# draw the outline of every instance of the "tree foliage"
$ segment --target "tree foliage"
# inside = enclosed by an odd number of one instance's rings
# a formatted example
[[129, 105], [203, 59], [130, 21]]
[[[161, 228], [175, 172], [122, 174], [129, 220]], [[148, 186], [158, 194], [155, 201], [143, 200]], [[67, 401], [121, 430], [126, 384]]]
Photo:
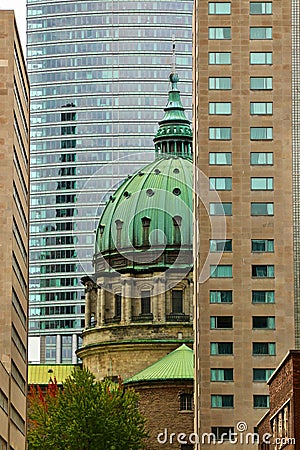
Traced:
[[100, 382], [95, 380], [94, 374], [85, 369], [74, 369], [72, 373], [63, 384], [63, 389], [58, 389], [56, 381], [49, 383], [47, 391], [45, 395], [40, 388], [31, 386], [29, 395], [28, 428], [28, 450], [55, 450], [59, 449], [70, 450], [139, 450], [144, 448], [143, 444], [146, 436], [145, 421], [137, 408], [138, 400], [137, 394], [131, 389], [125, 390], [121, 384], [115, 384], [108, 380]]

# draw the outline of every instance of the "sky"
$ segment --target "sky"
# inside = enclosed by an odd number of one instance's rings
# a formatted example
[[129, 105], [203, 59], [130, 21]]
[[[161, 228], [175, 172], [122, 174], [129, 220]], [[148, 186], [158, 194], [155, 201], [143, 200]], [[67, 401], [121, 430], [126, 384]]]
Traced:
[[26, 0], [0, 0], [0, 10], [4, 9], [8, 9], [9, 10], [14, 9], [16, 17], [17, 23], [18, 28], [22, 43], [23, 47], [24, 55], [25, 57], [26, 37]]

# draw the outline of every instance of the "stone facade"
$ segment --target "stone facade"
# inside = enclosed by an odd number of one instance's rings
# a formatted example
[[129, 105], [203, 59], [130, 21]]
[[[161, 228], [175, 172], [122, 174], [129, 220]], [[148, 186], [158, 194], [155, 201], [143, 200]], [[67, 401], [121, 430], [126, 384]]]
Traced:
[[[192, 322], [193, 318], [192, 307], [193, 303], [192, 296], [191, 273], [175, 287], [182, 290], [184, 314], [171, 315], [172, 290], [151, 297], [151, 311], [164, 311], [160, 314], [142, 315], [140, 309], [141, 298], [131, 297], [130, 292], [123, 293], [126, 299], [124, 306], [120, 309], [126, 313], [118, 317], [115, 310], [115, 297], [114, 292], [119, 292], [119, 280], [116, 280], [116, 287], [112, 286], [109, 292], [86, 279], [86, 327], [83, 333], [83, 347], [77, 352], [84, 364], [100, 379], [107, 377], [126, 379], [153, 363], [173, 350], [181, 344], [193, 342], [193, 333]], [[130, 301], [131, 307], [127, 308]], [[91, 317], [96, 320], [91, 322]]]
[[[274, 369], [295, 342], [294, 321], [293, 218], [292, 191], [292, 119], [291, 2], [270, 2], [271, 12], [266, 11], [267, 5], [263, 3], [260, 10], [249, 9], [260, 5], [246, 0], [222, 3], [196, 0], [194, 20], [194, 162], [199, 171], [195, 171], [195, 191], [201, 182], [200, 169], [211, 182], [230, 180], [231, 188], [217, 187], [211, 192], [207, 181], [201, 183], [206, 198], [195, 198], [195, 248], [200, 248], [195, 263], [195, 323], [196, 343], [195, 347], [196, 383], [196, 421], [199, 434], [211, 431], [213, 427], [235, 427], [239, 421], [245, 421], [252, 432], [259, 418], [266, 409], [262, 405], [256, 406], [254, 399], [263, 395], [267, 406], [267, 384], [253, 380], [253, 369]], [[212, 381], [209, 368], [232, 368], [233, 381]], [[233, 395], [232, 407], [212, 408], [212, 395]], [[210, 239], [228, 239], [231, 247], [222, 253], [210, 251]], [[217, 302], [210, 298], [213, 291], [232, 291], [232, 302]], [[273, 241], [274, 251], [267, 248], [253, 249], [253, 241]], [[215, 354], [217, 343], [232, 343], [232, 352]], [[215, 214], [214, 202], [226, 204], [227, 215], [221, 217]], [[232, 327], [213, 326], [216, 320], [222, 321], [224, 317], [232, 317]], [[271, 80], [272, 87], [253, 85], [260, 77]], [[257, 292], [267, 296], [269, 292], [274, 292], [274, 301], [257, 299]], [[258, 154], [269, 155], [271, 159], [256, 161], [253, 157]], [[269, 105], [269, 111], [262, 112], [257, 110], [262, 104]], [[265, 187], [259, 182], [267, 179], [274, 184]], [[274, 274], [266, 271], [274, 268]], [[227, 87], [222, 84], [226, 77]], [[213, 273], [215, 264], [219, 268]]]
[[0, 10], [0, 25], [1, 29], [0, 42], [0, 155], [0, 259], [1, 263], [0, 304], [0, 448], [9, 448], [17, 450], [24, 450], [26, 443], [27, 347], [28, 274], [29, 197], [29, 85], [25, 63], [15, 21], [14, 12]]

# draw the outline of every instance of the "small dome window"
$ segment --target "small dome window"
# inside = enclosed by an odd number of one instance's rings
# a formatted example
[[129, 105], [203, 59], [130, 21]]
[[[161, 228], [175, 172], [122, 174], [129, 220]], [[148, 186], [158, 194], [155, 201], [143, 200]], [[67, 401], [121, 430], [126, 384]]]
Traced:
[[154, 195], [154, 191], [151, 189], [147, 189], [146, 192], [147, 196], [151, 197], [152, 196]]
[[117, 234], [116, 237], [116, 246], [117, 248], [120, 247], [121, 243], [121, 236], [123, 224], [123, 221], [122, 221], [118, 219], [115, 221]]
[[147, 217], [144, 217], [141, 219], [142, 223], [143, 230], [142, 233], [142, 245], [145, 246], [149, 246], [149, 237], [150, 225], [151, 219]]
[[180, 172], [178, 168], [174, 168], [173, 172], [174, 174], [178, 174]]
[[130, 193], [127, 191], [125, 191], [123, 195], [124, 195], [125, 198], [129, 198], [130, 197]]
[[154, 172], [157, 176], [159, 174], [162, 172], [158, 169], [155, 169]]
[[181, 194], [181, 190], [178, 188], [174, 188], [173, 190], [173, 194], [177, 196], [179, 196]]

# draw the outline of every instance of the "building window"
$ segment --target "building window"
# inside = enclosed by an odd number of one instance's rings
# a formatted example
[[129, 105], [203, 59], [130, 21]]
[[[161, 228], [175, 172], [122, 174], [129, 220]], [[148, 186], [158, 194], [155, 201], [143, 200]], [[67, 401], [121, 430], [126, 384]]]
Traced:
[[213, 329], [232, 329], [233, 327], [233, 317], [231, 316], [211, 316], [210, 319], [210, 328]]
[[257, 302], [258, 304], [265, 303], [275, 303], [275, 292], [273, 291], [252, 291], [252, 303], [256, 304]]
[[229, 27], [210, 27], [209, 30], [208, 34], [208, 38], [211, 40], [230, 40], [231, 38], [231, 28]]
[[232, 154], [229, 152], [222, 152], [218, 153], [213, 152], [209, 153], [209, 164], [212, 165], [231, 165], [232, 163]]
[[272, 77], [250, 77], [250, 89], [253, 90], [272, 90], [273, 88], [273, 81]]
[[252, 325], [253, 329], [275, 329], [275, 317], [273, 316], [253, 316], [252, 319]]
[[231, 127], [210, 127], [209, 130], [209, 139], [212, 140], [231, 140]]
[[233, 408], [234, 406], [234, 396], [232, 395], [211, 395], [211, 407], [214, 408]]
[[231, 53], [229, 52], [209, 52], [209, 56], [208, 54], [209, 60], [209, 64], [212, 65], [230, 65], [231, 63]]
[[231, 106], [231, 102], [210, 102], [209, 105], [209, 114], [212, 115], [216, 114], [217, 115], [231, 115], [232, 111]]
[[262, 140], [260, 141], [267, 140], [272, 140], [273, 138], [273, 128], [269, 127], [251, 127], [250, 130], [250, 139], [253, 140]]
[[72, 336], [70, 335], [62, 335], [61, 338], [61, 362], [64, 363], [71, 363], [72, 361]]
[[272, 52], [250, 52], [250, 64], [253, 65], [271, 65], [272, 63]]
[[233, 381], [233, 369], [210, 369], [210, 381]]
[[151, 219], [146, 217], [141, 218], [143, 230], [142, 233], [142, 245], [148, 246], [149, 244], [149, 237], [150, 225]]
[[182, 314], [183, 312], [183, 291], [181, 290], [172, 290], [172, 314]]
[[231, 81], [231, 77], [209, 77], [209, 89], [212, 90], [231, 90], [232, 88]]
[[233, 381], [233, 368], [225, 368], [227, 369], [221, 368], [222, 369], [218, 368], [214, 369], [211, 369], [210, 374], [211, 372], [211, 381], [218, 382], [229, 381]]
[[232, 204], [231, 202], [228, 202], [224, 203], [210, 203], [209, 206], [210, 215], [213, 216], [223, 216], [223, 215], [227, 216], [231, 216], [232, 214]]
[[116, 293], [114, 297], [115, 299], [115, 318], [121, 318], [121, 308], [122, 298], [121, 293]]
[[253, 15], [260, 15], [265, 14], [263, 15], [268, 15], [272, 14], [272, 2], [250, 2], [250, 14]]
[[253, 115], [272, 115], [273, 111], [273, 103], [271, 102], [250, 102], [250, 114]]
[[180, 410], [183, 411], [192, 411], [193, 409], [193, 394], [191, 393], [182, 393], [184, 394], [180, 394]]
[[253, 398], [253, 407], [256, 408], [269, 408], [269, 395], [254, 395]]
[[57, 339], [56, 335], [49, 335], [45, 337], [45, 354], [47, 361], [51, 362], [56, 362], [56, 349]]
[[273, 373], [275, 369], [268, 369], [254, 368], [253, 371], [253, 381], [256, 382], [266, 382], [272, 374]]
[[214, 290], [216, 291], [210, 291], [210, 303], [232, 303], [232, 291], [221, 291]]
[[209, 14], [226, 15], [230, 15], [231, 13], [231, 3], [229, 2], [210, 2], [208, 6], [208, 12]]
[[183, 450], [194, 450], [194, 445], [190, 444], [181, 444], [181, 445], [180, 449]]
[[251, 242], [251, 248], [252, 252], [274, 252], [274, 240], [272, 239], [259, 240], [257, 239], [252, 239]]
[[174, 244], [180, 244], [181, 242], [181, 231], [180, 229], [182, 221], [182, 217], [180, 216], [175, 216], [171, 219], [173, 220], [173, 224], [174, 238], [173, 240]]
[[250, 154], [250, 161], [251, 165], [273, 165], [273, 153], [271, 152], [253, 152], [251, 153]]
[[141, 314], [150, 314], [151, 312], [151, 294], [150, 290], [144, 290], [146, 291], [141, 291]]
[[257, 278], [264, 278], [268, 277], [270, 278], [274, 278], [274, 265], [252, 265], [252, 277]]
[[226, 240], [218, 239], [211, 239], [210, 242], [210, 251], [213, 252], [231, 252], [232, 250], [232, 240], [230, 239], [224, 239]]
[[233, 355], [233, 343], [231, 342], [211, 342], [210, 345], [210, 354], [213, 355]]
[[262, 40], [268, 39], [272, 39], [272, 27], [250, 27], [250, 39], [253, 40], [263, 39]]
[[251, 190], [273, 190], [273, 177], [265, 177], [267, 178], [262, 177], [254, 178], [255, 177], [251, 178]]
[[258, 203], [254, 202], [252, 203], [251, 204], [251, 215], [254, 216], [273, 216], [274, 214], [274, 204], [272, 203]]
[[276, 344], [272, 342], [254, 342], [253, 345], [253, 355], [268, 355], [272, 356], [276, 355]]
[[216, 440], [229, 440], [233, 435], [234, 431], [234, 427], [216, 426], [218, 427], [211, 427], [211, 432], [215, 437]]
[[232, 189], [232, 178], [230, 177], [224, 177], [212, 178], [212, 177], [209, 179], [210, 183], [210, 190], [224, 190], [231, 191]]
[[210, 277], [213, 278], [232, 278], [232, 265], [221, 265], [215, 266], [217, 265], [211, 265], [210, 268]]

